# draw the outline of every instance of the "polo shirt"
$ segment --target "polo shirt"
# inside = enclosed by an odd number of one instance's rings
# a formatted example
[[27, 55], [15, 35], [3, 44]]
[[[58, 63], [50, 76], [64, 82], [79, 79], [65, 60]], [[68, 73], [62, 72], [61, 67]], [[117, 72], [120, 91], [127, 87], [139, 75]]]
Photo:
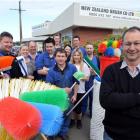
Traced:
[[76, 80], [73, 76], [73, 75], [77, 70], [75, 66], [73, 64], [67, 63], [66, 66], [63, 71], [59, 69], [59, 66], [58, 68], [57, 64], [49, 70], [47, 75], [46, 78], [46, 82], [53, 84], [61, 88], [69, 87], [70, 88]]

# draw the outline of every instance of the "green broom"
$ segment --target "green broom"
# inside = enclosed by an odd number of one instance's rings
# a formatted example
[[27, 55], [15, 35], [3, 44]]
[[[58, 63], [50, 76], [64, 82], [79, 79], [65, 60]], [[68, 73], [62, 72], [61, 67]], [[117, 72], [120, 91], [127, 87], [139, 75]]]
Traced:
[[84, 61], [91, 69], [92, 67], [92, 69], [99, 78], [100, 78], [100, 71], [92, 62], [89, 58], [90, 57], [86, 56], [84, 57]]
[[[84, 77], [84, 73], [80, 71], [78, 71], [73, 74], [73, 75], [75, 79], [79, 81]], [[72, 90], [73, 88], [76, 84], [78, 82], [74, 82], [74, 83], [71, 87]]]
[[60, 107], [62, 111], [65, 111], [68, 107], [69, 106], [68, 99], [68, 95], [65, 91], [64, 89], [54, 89], [54, 90], [38, 91], [29, 92], [25, 92], [22, 94], [21, 94], [19, 98], [22, 100], [30, 102], [42, 103], [55, 105]]

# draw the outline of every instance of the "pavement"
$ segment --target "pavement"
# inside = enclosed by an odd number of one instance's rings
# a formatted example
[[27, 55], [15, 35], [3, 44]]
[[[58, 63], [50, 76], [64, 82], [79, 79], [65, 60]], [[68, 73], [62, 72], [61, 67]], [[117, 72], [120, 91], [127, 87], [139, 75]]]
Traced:
[[86, 115], [82, 118], [82, 122], [83, 126], [82, 129], [77, 129], [76, 126], [74, 128], [70, 129], [69, 133], [69, 137], [70, 139], [68, 140], [89, 140], [90, 138], [90, 118]]
[[[82, 118], [82, 123], [83, 125], [82, 129], [77, 129], [76, 126], [70, 129], [69, 130], [68, 137], [69, 135], [69, 140], [90, 140], [90, 119], [88, 115], [87, 114], [83, 116], [85, 117]], [[55, 140], [62, 140], [60, 138], [56, 138]]]

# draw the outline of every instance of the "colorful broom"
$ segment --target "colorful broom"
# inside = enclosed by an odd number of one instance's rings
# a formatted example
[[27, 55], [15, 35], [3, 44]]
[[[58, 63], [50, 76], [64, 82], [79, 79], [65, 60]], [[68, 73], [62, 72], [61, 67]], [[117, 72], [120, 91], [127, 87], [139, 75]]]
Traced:
[[4, 98], [5, 97], [9, 96], [17, 98], [19, 98], [19, 96], [21, 93], [22, 92], [36, 91], [52, 89], [57, 89], [59, 88], [54, 85], [49, 84], [42, 81], [36, 81], [29, 79], [22, 78], [16, 79], [10, 79], [6, 78], [8, 79], [0, 79], [0, 99]]
[[10, 70], [14, 59], [16, 58], [12, 56], [1, 56], [0, 59], [0, 72], [2, 75], [4, 71]]
[[39, 110], [42, 116], [42, 124], [40, 130], [40, 132], [48, 136], [52, 136], [57, 135], [60, 130], [61, 127], [63, 122], [63, 114], [60, 108], [54, 105], [43, 104], [39, 103], [27, 102], [29, 103]]
[[[73, 74], [73, 75], [75, 79], [79, 81], [85, 76], [83, 72], [79, 71], [78, 71]], [[74, 83], [71, 87], [72, 90], [73, 88], [77, 83], [78, 82], [74, 82]]]
[[100, 71], [92, 62], [88, 57], [89, 56], [85, 56], [84, 58], [84, 62], [91, 68], [92, 68], [92, 69], [99, 78], [100, 78]]
[[0, 140], [13, 140], [15, 139], [11, 137], [7, 132], [5, 128], [3, 128], [0, 124]]
[[68, 95], [64, 89], [54, 89], [54, 90], [38, 91], [30, 92], [26, 92], [20, 95], [20, 99], [24, 101], [32, 102], [41, 103], [56, 105], [60, 107], [62, 111], [64, 111], [68, 108], [69, 104], [68, 99], [69, 101], [68, 96]]
[[17, 140], [28, 140], [37, 134], [39, 131], [41, 123], [41, 117], [40, 113], [36, 108], [31, 105], [20, 100], [12, 97], [8, 97], [1, 100], [0, 101], [0, 123], [13, 138]]

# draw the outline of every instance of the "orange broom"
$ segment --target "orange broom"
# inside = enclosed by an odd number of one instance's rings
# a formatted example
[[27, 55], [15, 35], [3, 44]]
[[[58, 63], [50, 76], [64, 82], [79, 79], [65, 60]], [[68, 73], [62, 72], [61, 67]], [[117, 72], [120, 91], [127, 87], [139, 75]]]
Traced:
[[12, 97], [8, 97], [1, 100], [0, 101], [0, 124], [5, 128], [9, 135], [10, 135], [16, 140], [28, 140], [34, 136], [38, 133], [41, 125], [41, 117], [40, 113], [36, 108], [31, 105], [20, 100]]
[[3, 74], [3, 72], [11, 69], [11, 64], [12, 66], [13, 61], [15, 58], [16, 57], [10, 56], [0, 56], [0, 73]]

